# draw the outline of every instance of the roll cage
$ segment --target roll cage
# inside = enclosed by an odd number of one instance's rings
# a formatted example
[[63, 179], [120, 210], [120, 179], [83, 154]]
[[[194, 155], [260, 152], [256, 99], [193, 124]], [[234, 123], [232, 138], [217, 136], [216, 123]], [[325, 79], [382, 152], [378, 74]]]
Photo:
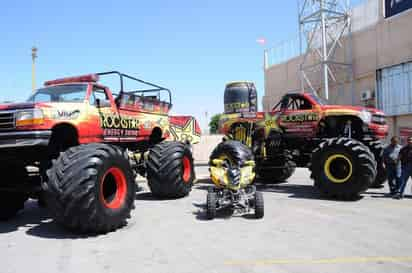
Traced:
[[[116, 97], [115, 102], [119, 103], [124, 95], [134, 96], [147, 97], [152, 99], [161, 101], [161, 93], [167, 93], [168, 100], [163, 102], [169, 105], [170, 109], [172, 106], [172, 100], [171, 91], [168, 89], [150, 82], [145, 81], [123, 73], [116, 71], [111, 71], [107, 72], [95, 73], [100, 77], [102, 76], [115, 75], [119, 76], [120, 84], [120, 90], [119, 94], [111, 94]], [[142, 89], [130, 90], [126, 91], [124, 88], [124, 80], [125, 78], [145, 85], [151, 87], [147, 89]]]
[[311, 97], [309, 95], [309, 98], [303, 94], [299, 93], [290, 93], [292, 94], [287, 94], [283, 96], [281, 100], [274, 106], [272, 107], [272, 111], [281, 110], [288, 110], [286, 109], [295, 110], [310, 110], [317, 101]]

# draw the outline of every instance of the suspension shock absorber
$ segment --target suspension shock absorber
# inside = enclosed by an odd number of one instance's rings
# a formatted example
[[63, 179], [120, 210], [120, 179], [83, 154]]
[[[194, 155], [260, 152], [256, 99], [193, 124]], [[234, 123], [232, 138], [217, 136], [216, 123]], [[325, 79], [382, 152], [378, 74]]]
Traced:
[[344, 136], [350, 138], [352, 138], [352, 121], [350, 120], [348, 120], [345, 125], [344, 130]]

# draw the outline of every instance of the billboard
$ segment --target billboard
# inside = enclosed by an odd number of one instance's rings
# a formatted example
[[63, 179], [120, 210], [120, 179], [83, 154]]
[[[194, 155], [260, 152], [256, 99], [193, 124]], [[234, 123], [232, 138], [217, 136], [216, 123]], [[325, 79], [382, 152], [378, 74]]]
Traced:
[[387, 18], [395, 15], [400, 13], [404, 11], [412, 8], [412, 0], [385, 0], [385, 17]]

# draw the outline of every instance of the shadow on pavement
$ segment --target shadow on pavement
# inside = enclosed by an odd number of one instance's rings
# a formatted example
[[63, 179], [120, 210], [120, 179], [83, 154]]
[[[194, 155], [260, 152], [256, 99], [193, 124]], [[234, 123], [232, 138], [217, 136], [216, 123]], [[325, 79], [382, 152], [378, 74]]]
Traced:
[[137, 192], [135, 198], [135, 200], [148, 201], [158, 201], [159, 199], [153, 196], [151, 192]]
[[58, 225], [53, 221], [49, 220], [51, 221], [45, 222], [43, 222], [38, 225], [31, 227], [28, 231], [27, 229], [26, 234], [33, 236], [49, 239], [80, 239], [97, 237], [99, 235], [97, 234], [75, 234], [68, 230], [63, 228]]
[[287, 181], [275, 181], [275, 183], [266, 183], [265, 180], [264, 180], [260, 178], [256, 178], [254, 183], [257, 184], [273, 185], [278, 185], [288, 183]]
[[368, 191], [362, 194], [372, 197], [370, 198], [382, 198], [391, 199], [393, 196], [390, 194], [386, 192], [374, 192]]
[[380, 184], [382, 185], [376, 185], [370, 186], [370, 189], [380, 189], [384, 188], [384, 184]]
[[258, 191], [265, 192], [279, 193], [288, 194], [290, 198], [316, 199], [322, 199], [322, 197], [319, 193], [313, 186], [309, 185], [284, 184], [256, 184], [256, 188]]
[[194, 189], [202, 190], [207, 192], [209, 188], [210, 189], [214, 187], [213, 186], [212, 184], [196, 184], [194, 187]]
[[[304, 199], [309, 199], [326, 200], [346, 202], [351, 201], [357, 201], [361, 200], [364, 196], [359, 196], [353, 199], [346, 200], [342, 200], [330, 198], [327, 198], [321, 195], [317, 189], [312, 185], [290, 184], [286, 182], [282, 182], [274, 184], [261, 183], [261, 180], [257, 180], [255, 184], [257, 190], [263, 192], [274, 193], [287, 194], [289, 198]], [[208, 191], [208, 189], [213, 187], [213, 184], [210, 179], [201, 179], [194, 185], [194, 189]]]
[[262, 192], [288, 194], [288, 198], [307, 199], [328, 200], [332, 201], [343, 202], [360, 201], [364, 196], [359, 196], [355, 198], [342, 200], [342, 199], [327, 198], [321, 195], [315, 187], [311, 185], [289, 184], [256, 184], [256, 189]]
[[[395, 198], [394, 195], [391, 194], [387, 192], [366, 192], [363, 194], [370, 196], [372, 198], [379, 198], [390, 199], [399, 200]], [[404, 194], [403, 199], [412, 199], [412, 195], [405, 195]]]
[[195, 185], [194, 183], [195, 187], [197, 184], [211, 184], [209, 185], [213, 184], [210, 178], [200, 178], [202, 179], [197, 179]]
[[154, 196], [150, 191], [146, 191], [142, 192], [137, 192], [135, 196], [135, 200], [144, 201], [155, 201], [159, 202], [166, 201], [171, 201], [180, 199], [182, 198], [163, 198]]
[[7, 233], [11, 232], [16, 231], [21, 227], [30, 227], [35, 226], [41, 224], [46, 221], [50, 221], [51, 219], [46, 209], [42, 209], [38, 207], [37, 202], [30, 200], [25, 203], [25, 208], [21, 211], [14, 218], [0, 223], [0, 233]]
[[15, 232], [20, 228], [28, 228], [26, 234], [33, 236], [44, 238], [55, 239], [72, 239], [90, 237], [90, 236], [81, 235], [77, 235], [70, 232], [64, 229], [55, 223], [51, 217], [46, 209], [38, 207], [37, 202], [33, 200], [30, 200], [26, 202], [24, 210], [15, 217], [6, 222], [2, 222], [0, 226], [0, 234], [5, 233]]

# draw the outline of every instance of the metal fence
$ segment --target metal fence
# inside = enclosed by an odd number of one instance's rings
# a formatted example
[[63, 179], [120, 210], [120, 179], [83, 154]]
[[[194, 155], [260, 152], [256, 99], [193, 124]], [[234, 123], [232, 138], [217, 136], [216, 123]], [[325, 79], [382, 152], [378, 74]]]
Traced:
[[[293, 58], [299, 56], [301, 52], [300, 49], [300, 44], [299, 35], [288, 40], [281, 42], [273, 47], [269, 48], [265, 50], [265, 68], [282, 63], [288, 61]], [[302, 48], [303, 52], [307, 49], [306, 48]]]
[[[300, 49], [300, 43], [299, 34], [296, 35], [285, 41], [279, 43], [265, 50], [265, 68], [268, 68], [272, 66], [286, 62], [293, 58], [298, 57], [302, 51], [303, 54], [307, 48], [305, 39], [302, 39], [302, 49]], [[352, 33], [362, 30], [378, 22], [381, 15], [379, 12], [379, 5], [380, 1], [376, 0], [366, 0], [351, 8], [350, 12], [351, 22], [351, 29]], [[320, 26], [315, 30], [312, 47], [321, 47], [321, 31]], [[341, 25], [329, 25], [329, 32], [333, 32], [336, 28], [336, 35], [338, 35], [341, 28]], [[343, 37], [347, 36], [347, 31], [344, 31]]]

